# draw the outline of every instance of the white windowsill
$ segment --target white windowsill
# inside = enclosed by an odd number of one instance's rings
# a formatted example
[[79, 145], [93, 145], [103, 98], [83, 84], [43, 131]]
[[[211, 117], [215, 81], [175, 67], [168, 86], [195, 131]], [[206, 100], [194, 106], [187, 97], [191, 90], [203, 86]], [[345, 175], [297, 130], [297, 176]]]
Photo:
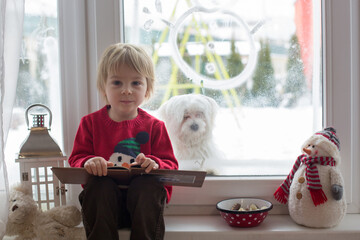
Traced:
[[[281, 239], [302, 240], [331, 240], [335, 239], [360, 240], [360, 214], [347, 214], [341, 223], [337, 227], [326, 229], [315, 229], [300, 226], [293, 222], [289, 215], [270, 215], [259, 226], [252, 228], [236, 228], [228, 226], [226, 222], [219, 215], [199, 216], [165, 216], [166, 228], [165, 240], [187, 240], [191, 239], [198, 240], [229, 240], [240, 239], [244, 240], [248, 239], [275, 240]], [[129, 230], [120, 230], [120, 239], [128, 239], [130, 235]]]
[[[289, 215], [280, 215], [270, 214], [259, 226], [252, 228], [236, 228], [228, 226], [224, 220], [219, 216], [215, 215], [203, 216], [165, 216], [166, 227], [165, 240], [187, 240], [191, 239], [198, 240], [229, 240], [240, 239], [245, 240], [250, 239], [273, 240], [285, 239], [298, 240], [336, 240], [340, 239], [353, 240], [360, 240], [360, 214], [347, 214], [341, 223], [334, 228], [322, 229], [309, 228], [298, 225], [291, 219]], [[119, 230], [120, 239], [129, 239], [131, 231], [127, 230]], [[4, 237], [4, 240], [12, 240], [16, 237]]]

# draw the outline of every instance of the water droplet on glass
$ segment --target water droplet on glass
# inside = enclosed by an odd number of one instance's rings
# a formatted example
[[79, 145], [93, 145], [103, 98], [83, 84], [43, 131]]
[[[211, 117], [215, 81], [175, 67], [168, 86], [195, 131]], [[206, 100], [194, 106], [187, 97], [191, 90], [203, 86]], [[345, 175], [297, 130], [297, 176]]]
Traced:
[[149, 31], [150, 30], [152, 25], [154, 21], [152, 19], [148, 19], [150, 20], [147, 20], [144, 24], [143, 28], [147, 31]]
[[162, 13], [162, 4], [160, 0], [156, 0], [155, 2], [155, 6], [158, 13]]
[[215, 49], [215, 43], [213, 42], [208, 42], [207, 44], [207, 48], [211, 51], [213, 52]]
[[205, 67], [207, 73], [210, 74], [214, 74], [216, 70], [216, 68], [214, 64], [212, 63], [207, 63]]
[[144, 13], [149, 14], [151, 13], [149, 9], [146, 7], [144, 7], [143, 10]]
[[173, 28], [174, 26], [175, 25], [170, 22], [162, 18], [160, 18], [162, 22], [164, 22], [168, 27]]

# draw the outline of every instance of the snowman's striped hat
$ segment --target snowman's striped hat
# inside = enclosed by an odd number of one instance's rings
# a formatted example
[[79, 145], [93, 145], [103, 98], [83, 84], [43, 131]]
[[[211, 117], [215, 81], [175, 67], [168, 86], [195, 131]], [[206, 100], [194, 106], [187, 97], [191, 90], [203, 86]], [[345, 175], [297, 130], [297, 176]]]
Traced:
[[336, 135], [336, 130], [332, 127], [328, 127], [321, 131], [317, 132], [316, 135], [320, 135], [324, 137], [335, 145], [338, 149], [340, 152], [340, 142], [337, 136]]
[[336, 162], [336, 164], [339, 164], [340, 160], [340, 142], [336, 134], [336, 132], [335, 128], [331, 127], [326, 127], [328, 128], [325, 128], [321, 131], [317, 132], [313, 135], [303, 144], [301, 149], [305, 148], [310, 144], [314, 144], [318, 145], [322, 148], [332, 157], [333, 157]]
[[119, 142], [115, 147], [114, 152], [117, 153], [122, 153], [133, 157], [136, 158], [136, 157], [140, 152], [140, 144], [145, 144], [149, 139], [149, 134], [146, 132], [139, 132], [136, 136], [135, 138], [129, 138]]

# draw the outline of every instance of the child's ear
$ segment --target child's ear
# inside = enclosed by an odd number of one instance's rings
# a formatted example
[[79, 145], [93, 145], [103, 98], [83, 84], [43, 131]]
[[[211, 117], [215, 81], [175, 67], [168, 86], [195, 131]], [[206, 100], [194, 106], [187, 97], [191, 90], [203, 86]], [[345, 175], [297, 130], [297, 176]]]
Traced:
[[146, 90], [145, 97], [148, 101], [150, 99], [151, 95], [153, 89], [150, 90], [149, 87], [149, 83], [150, 81], [147, 77], [146, 79], [146, 86], [147, 84]]
[[103, 91], [102, 90], [102, 94], [101, 92], [104, 102], [105, 100], [106, 104], [109, 104], [106, 93]]
[[145, 98], [148, 99], [149, 99], [150, 95], [149, 91], [147, 90], [145, 94]]

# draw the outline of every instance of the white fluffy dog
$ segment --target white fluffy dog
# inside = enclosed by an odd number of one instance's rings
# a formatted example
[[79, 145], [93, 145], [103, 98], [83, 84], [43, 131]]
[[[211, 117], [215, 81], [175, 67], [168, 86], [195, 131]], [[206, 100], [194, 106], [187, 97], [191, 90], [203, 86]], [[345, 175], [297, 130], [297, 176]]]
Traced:
[[159, 108], [159, 116], [166, 124], [173, 146], [175, 155], [179, 163], [179, 169], [204, 170], [214, 174], [215, 165], [214, 162], [220, 161], [221, 155], [214, 142], [213, 141], [213, 131], [214, 123], [218, 107], [217, 103], [212, 98], [199, 94], [189, 94], [185, 95], [174, 96], [170, 99]]

